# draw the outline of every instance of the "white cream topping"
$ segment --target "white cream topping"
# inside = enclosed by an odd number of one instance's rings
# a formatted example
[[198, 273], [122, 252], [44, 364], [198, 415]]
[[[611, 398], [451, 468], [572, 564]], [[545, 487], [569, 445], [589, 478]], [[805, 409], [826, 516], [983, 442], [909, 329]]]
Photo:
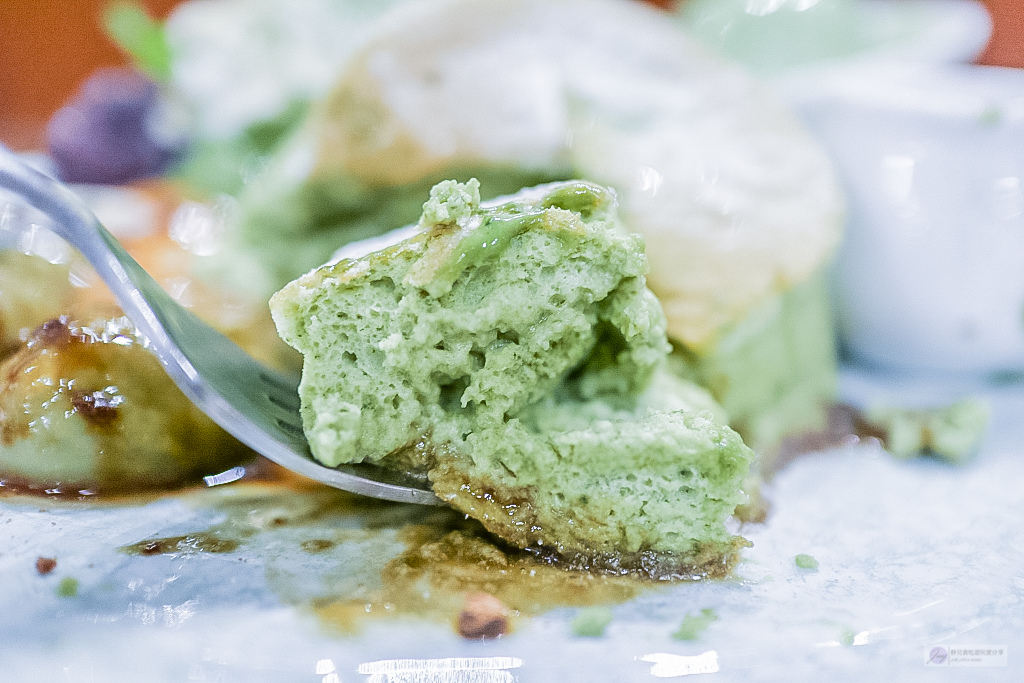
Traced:
[[570, 174], [617, 188], [626, 226], [645, 236], [652, 267], [650, 284], [665, 305], [671, 335], [699, 350], [767, 297], [807, 279], [828, 259], [840, 235], [841, 199], [828, 160], [774, 96], [742, 72], [702, 52], [671, 20], [633, 0], [449, 0], [400, 6], [351, 60], [320, 114], [318, 171], [343, 172], [372, 183], [404, 183], [455, 165], [504, 164]]

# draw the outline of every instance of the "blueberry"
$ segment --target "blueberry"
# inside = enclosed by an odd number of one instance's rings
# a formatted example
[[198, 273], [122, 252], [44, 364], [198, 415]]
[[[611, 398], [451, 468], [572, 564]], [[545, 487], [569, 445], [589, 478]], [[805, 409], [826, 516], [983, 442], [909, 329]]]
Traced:
[[103, 184], [120, 184], [161, 174], [180, 157], [184, 148], [184, 138], [179, 135], [169, 135], [158, 126], [161, 109], [164, 105], [157, 84], [136, 72], [123, 69], [102, 69], [93, 74], [83, 85], [73, 100], [53, 115], [47, 128], [49, 151], [60, 179], [66, 182]]

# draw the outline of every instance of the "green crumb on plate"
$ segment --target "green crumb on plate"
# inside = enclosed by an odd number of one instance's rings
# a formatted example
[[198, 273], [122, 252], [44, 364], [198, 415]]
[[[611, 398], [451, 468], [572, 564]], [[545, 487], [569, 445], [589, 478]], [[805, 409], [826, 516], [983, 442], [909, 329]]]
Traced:
[[888, 451], [897, 458], [908, 459], [923, 454], [928, 454], [946, 462], [957, 465], [965, 464], [977, 450], [987, 429], [991, 412], [989, 404], [982, 399], [970, 397], [942, 407], [918, 410], [878, 407], [869, 411], [866, 416], [868, 423], [886, 432], [885, 444]]
[[72, 598], [77, 596], [79, 587], [79, 583], [78, 580], [72, 577], [64, 577], [58, 584], [55, 590], [56, 595], [59, 597]]
[[701, 634], [718, 618], [716, 612], [712, 609], [706, 608], [701, 610], [700, 615], [687, 615], [683, 620], [678, 630], [671, 635], [675, 640], [693, 641], [698, 640]]
[[613, 614], [611, 609], [607, 607], [590, 607], [580, 611], [571, 622], [571, 628], [573, 635], [581, 637], [600, 637], [604, 635], [606, 627], [610, 624], [613, 619]]
[[839, 634], [838, 642], [843, 646], [848, 647], [854, 645], [857, 633], [852, 629], [846, 628]]
[[796, 566], [802, 569], [813, 570], [817, 570], [819, 566], [819, 562], [812, 556], [807, 554], [797, 554], [794, 558], [794, 562]]
[[978, 121], [982, 126], [995, 126], [1002, 122], [1003, 118], [1003, 112], [997, 105], [990, 105], [979, 114]]

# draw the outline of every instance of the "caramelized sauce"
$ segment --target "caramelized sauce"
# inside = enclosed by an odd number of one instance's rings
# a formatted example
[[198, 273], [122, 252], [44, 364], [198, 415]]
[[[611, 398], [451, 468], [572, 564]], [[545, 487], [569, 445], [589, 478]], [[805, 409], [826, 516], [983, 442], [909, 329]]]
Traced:
[[[110, 505], [136, 505], [145, 504], [163, 497], [174, 496], [202, 491], [209, 487], [201, 476], [182, 480], [177, 487], [157, 490], [96, 489], [60, 482], [50, 485], [30, 482], [14, 477], [0, 476], [0, 498], [9, 497], [37, 496], [56, 501], [95, 501]], [[243, 466], [244, 474], [234, 481], [277, 485], [293, 487], [295, 491], [301, 491], [317, 485], [309, 480], [279, 466], [271, 461], [258, 456]]]
[[803, 456], [826, 450], [849, 446], [865, 441], [883, 442], [886, 434], [868, 423], [857, 408], [843, 403], [833, 403], [827, 406], [827, 424], [822, 430], [809, 432], [788, 437], [783, 440], [776, 457], [772, 459], [772, 469], [761, 474], [768, 480], [789, 464]]
[[92, 489], [58, 483], [52, 484], [42, 484], [28, 482], [14, 478], [0, 478], [0, 497], [40, 496], [48, 499], [66, 501], [83, 501], [97, 497], [97, 492]]
[[182, 554], [187, 555], [201, 552], [218, 553], [229, 553], [234, 552], [240, 547], [240, 540], [221, 538], [212, 533], [197, 533], [186, 535], [146, 540], [121, 547], [119, 550], [125, 554], [150, 556], [171, 554], [178, 555]]
[[119, 415], [119, 408], [121, 396], [109, 390], [88, 390], [76, 389], [72, 391], [71, 400], [73, 409], [84, 418], [89, 425], [101, 429], [109, 428], [117, 419]]
[[314, 539], [310, 540], [304, 541], [301, 544], [302, 549], [307, 552], [312, 554], [316, 554], [324, 552], [332, 548], [337, 544], [333, 541], [328, 539]]
[[[477, 523], [449, 510], [436, 509], [424, 523], [410, 524], [401, 529], [399, 536], [406, 544], [406, 550], [388, 562], [381, 573], [381, 587], [367, 594], [319, 599], [310, 606], [328, 629], [342, 633], [357, 633], [367, 621], [381, 618], [416, 617], [447, 624], [467, 637], [492, 637], [506, 630], [515, 630], [517, 621], [557, 608], [613, 604], [627, 601], [660, 584], [632, 575], [615, 575], [567, 568], [539, 560], [527, 552], [511, 548], [489, 534]], [[474, 621], [474, 628], [467, 627], [468, 606], [480, 601], [480, 596], [489, 596], [507, 609], [501, 626], [494, 615]]]

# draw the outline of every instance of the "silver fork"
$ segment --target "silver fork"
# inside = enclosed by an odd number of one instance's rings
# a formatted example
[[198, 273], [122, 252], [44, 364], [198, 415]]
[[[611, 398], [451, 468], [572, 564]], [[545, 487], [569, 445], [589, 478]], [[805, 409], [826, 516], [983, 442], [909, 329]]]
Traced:
[[58, 182], [24, 164], [10, 151], [0, 144], [0, 187], [15, 193], [53, 220], [47, 227], [80, 251], [114, 294], [124, 312], [147, 339], [170, 377], [191, 401], [228, 432], [259, 453], [291, 471], [349, 492], [394, 501], [425, 504], [442, 504], [431, 491], [375, 466], [359, 465], [328, 468], [313, 461], [303, 432], [299, 411], [298, 378], [283, 375], [255, 360], [237, 345], [180, 305], [132, 258], [75, 194]]

